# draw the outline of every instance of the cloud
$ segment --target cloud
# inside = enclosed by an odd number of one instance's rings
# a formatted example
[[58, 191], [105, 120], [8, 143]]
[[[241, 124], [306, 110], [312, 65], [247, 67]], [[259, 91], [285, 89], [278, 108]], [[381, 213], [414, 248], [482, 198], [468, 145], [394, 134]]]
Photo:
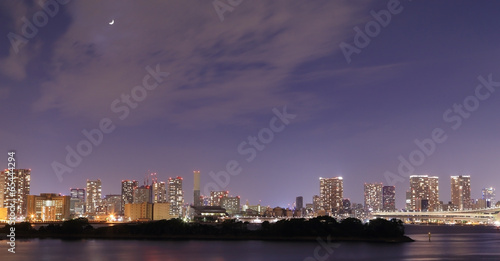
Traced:
[[[55, 108], [65, 115], [72, 117], [81, 117], [97, 120], [110, 114], [109, 104], [123, 93], [129, 93], [134, 86], [141, 84], [142, 78], [146, 73], [145, 66], [161, 64], [162, 71], [170, 72], [168, 79], [148, 96], [131, 115], [127, 120], [128, 124], [135, 124], [148, 119], [161, 118], [178, 125], [188, 127], [203, 124], [230, 123], [235, 124], [247, 122], [245, 114], [269, 112], [270, 108], [286, 104], [300, 108], [304, 102], [312, 102], [312, 94], [290, 92], [284, 84], [292, 75], [294, 69], [301, 64], [338, 51], [337, 45], [357, 8], [347, 3], [327, 1], [322, 2], [246, 1], [236, 7], [234, 11], [225, 13], [225, 20], [221, 23], [211, 2], [203, 1], [164, 1], [147, 2], [121, 1], [120, 4], [96, 1], [74, 1], [68, 7], [72, 17], [72, 22], [67, 31], [54, 45], [52, 51], [50, 79], [41, 85], [42, 96], [34, 105], [34, 110], [41, 111]], [[107, 23], [113, 19], [116, 23], [111, 26]]]

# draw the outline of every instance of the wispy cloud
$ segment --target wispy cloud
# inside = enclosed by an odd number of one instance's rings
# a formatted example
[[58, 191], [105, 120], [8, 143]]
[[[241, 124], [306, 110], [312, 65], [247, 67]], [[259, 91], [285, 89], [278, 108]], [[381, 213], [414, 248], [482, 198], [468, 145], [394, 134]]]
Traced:
[[[292, 3], [284, 1], [274, 2], [259, 1], [246, 3], [233, 12], [226, 22], [221, 23], [214, 13], [212, 5], [204, 1], [193, 2], [179, 1], [157, 2], [150, 4], [146, 2], [122, 1], [118, 4], [99, 1], [75, 1], [69, 7], [73, 21], [64, 36], [54, 45], [51, 63], [51, 80], [43, 83], [41, 87], [42, 95], [33, 108], [38, 111], [56, 109], [65, 115], [93, 119], [97, 119], [109, 112], [109, 103], [121, 93], [140, 83], [144, 66], [158, 63], [162, 64], [162, 70], [170, 73], [169, 79], [155, 91], [155, 95], [132, 116], [127, 124], [135, 124], [144, 120], [162, 117], [175, 124], [187, 127], [202, 124], [222, 122], [237, 124], [249, 120], [241, 118], [250, 113], [267, 112], [270, 108], [284, 104], [300, 104], [308, 101], [301, 94], [289, 92], [283, 84], [287, 78], [292, 77], [293, 70], [302, 63], [338, 51], [334, 42], [342, 39], [343, 28], [348, 25], [355, 8], [342, 2], [310, 2]], [[108, 24], [113, 18], [116, 22], [112, 26]], [[101, 7], [96, 10], [96, 3]]]

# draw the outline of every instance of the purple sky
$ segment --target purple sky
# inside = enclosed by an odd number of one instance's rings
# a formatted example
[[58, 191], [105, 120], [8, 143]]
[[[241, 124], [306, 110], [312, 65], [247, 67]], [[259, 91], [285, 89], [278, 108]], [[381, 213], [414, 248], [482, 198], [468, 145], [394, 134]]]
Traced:
[[[84, 187], [86, 179], [102, 179], [103, 194], [119, 194], [122, 179], [143, 180], [145, 172], [157, 172], [159, 181], [182, 175], [187, 202], [192, 202], [193, 170], [201, 170], [201, 186], [213, 181], [207, 173], [224, 170], [230, 160], [240, 163], [241, 173], [231, 177], [225, 190], [253, 204], [288, 206], [300, 195], [308, 204], [319, 191], [319, 177], [344, 176], [344, 196], [355, 202], [363, 202], [363, 182], [386, 182], [385, 171], [397, 172], [399, 154], [406, 158], [417, 148], [413, 140], [430, 138], [434, 128], [441, 128], [448, 137], [413, 173], [440, 176], [440, 200], [450, 201], [450, 175], [471, 174], [472, 196], [479, 199], [482, 187], [500, 187], [500, 109], [500, 90], [489, 95], [456, 130], [451, 129], [456, 121], [446, 122], [442, 114], [474, 93], [480, 76], [500, 82], [500, 15], [500, 3], [493, 1], [403, 1], [387, 26], [347, 62], [339, 45], [343, 42], [354, 45], [355, 25], [363, 29], [373, 18], [369, 11], [386, 10], [388, 1], [245, 1], [224, 13], [222, 22], [211, 1], [85, 1], [58, 4], [49, 21], [15, 50], [8, 39], [9, 33], [23, 36], [23, 17], [43, 19], [38, 1], [0, 1], [0, 90], [1, 119], [0, 146], [6, 155], [2, 165], [7, 166], [7, 150], [17, 150], [18, 168], [32, 168], [32, 194], [51, 192], [68, 193], [69, 187]], [[66, 146], [74, 148], [85, 138], [81, 131], [98, 128], [100, 120], [109, 118], [115, 128], [69, 173], [64, 173], [60, 182], [51, 165], [56, 161], [65, 165]], [[282, 112], [284, 105], [295, 117], [248, 163], [249, 154], [239, 154], [237, 146], [267, 127], [274, 116], [273, 107]], [[160, 71], [170, 73], [156, 89], [146, 91], [142, 101], [126, 115], [110, 108], [113, 101], [142, 84], [147, 65], [154, 69], [158, 63]], [[405, 178], [396, 184], [397, 207], [402, 209], [409, 180]]]

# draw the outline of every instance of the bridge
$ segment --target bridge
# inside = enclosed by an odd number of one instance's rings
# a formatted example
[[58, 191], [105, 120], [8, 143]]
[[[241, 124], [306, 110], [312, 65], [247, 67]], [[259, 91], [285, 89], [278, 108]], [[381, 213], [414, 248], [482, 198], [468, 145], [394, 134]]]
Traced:
[[395, 218], [400, 219], [404, 221], [410, 221], [439, 222], [452, 223], [461, 222], [480, 223], [493, 224], [500, 225], [500, 206], [495, 208], [479, 209], [472, 210], [454, 211], [446, 211], [424, 212], [373, 212], [372, 215], [375, 218], [384, 218], [388, 219]]

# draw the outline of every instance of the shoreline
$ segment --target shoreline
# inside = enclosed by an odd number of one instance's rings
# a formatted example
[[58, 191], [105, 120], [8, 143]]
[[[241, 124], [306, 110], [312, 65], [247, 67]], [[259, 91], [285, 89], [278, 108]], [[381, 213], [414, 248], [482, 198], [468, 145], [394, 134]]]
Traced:
[[[163, 236], [141, 235], [121, 235], [117, 236], [113, 235], [45, 235], [41, 236], [39, 235], [33, 236], [20, 234], [16, 235], [16, 239], [50, 239], [73, 240], [99, 239], [106, 240], [152, 240], [173, 241], [180, 240], [187, 241], [191, 240], [208, 241], [264, 241], [287, 242], [315, 242], [319, 239], [323, 240], [327, 240], [327, 237], [270, 237], [248, 236], [233, 236], [229, 235], [225, 236], [188, 235], [184, 236], [179, 235], [175, 236]], [[330, 237], [328, 241], [337, 242], [354, 242], [377, 243], [401, 243], [412, 242], [416, 241], [407, 236], [403, 236], [395, 238], [380, 238], [346, 237]], [[0, 241], [7, 239], [3, 234], [0, 234]]]

